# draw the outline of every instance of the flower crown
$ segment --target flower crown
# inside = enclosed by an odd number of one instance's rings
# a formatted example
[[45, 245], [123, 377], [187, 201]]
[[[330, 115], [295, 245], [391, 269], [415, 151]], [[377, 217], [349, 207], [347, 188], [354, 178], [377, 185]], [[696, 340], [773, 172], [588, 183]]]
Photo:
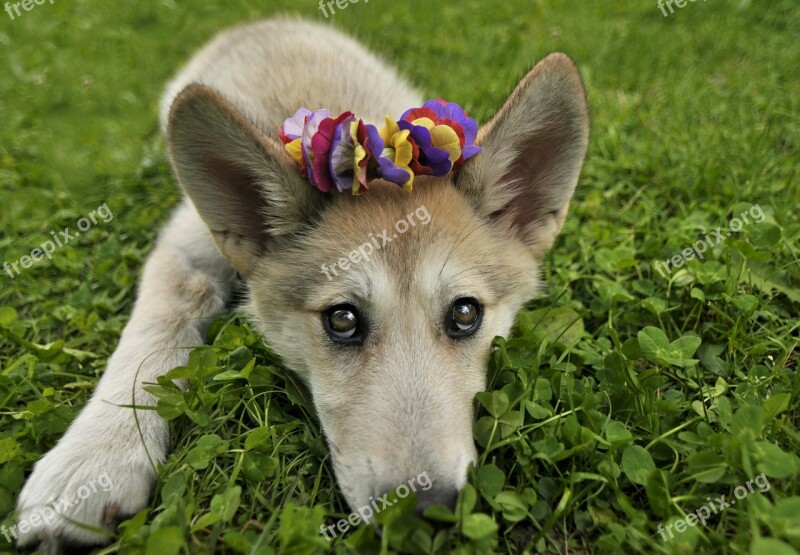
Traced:
[[381, 178], [411, 191], [415, 175], [443, 176], [461, 166], [465, 161], [482, 150], [474, 144], [477, 133], [477, 124], [459, 105], [438, 99], [426, 102], [422, 107], [407, 110], [397, 122], [387, 115], [385, 125], [380, 131], [348, 111], [335, 117], [326, 109], [312, 111], [302, 107], [279, 128], [279, 136], [290, 156], [299, 165], [301, 174], [322, 192], [330, 192], [334, 187], [340, 192], [350, 189], [355, 196], [373, 179]]

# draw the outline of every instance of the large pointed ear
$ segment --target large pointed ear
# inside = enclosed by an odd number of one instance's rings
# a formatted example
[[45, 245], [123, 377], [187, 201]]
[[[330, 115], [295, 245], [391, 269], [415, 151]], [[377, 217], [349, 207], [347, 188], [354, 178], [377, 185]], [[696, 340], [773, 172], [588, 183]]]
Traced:
[[496, 223], [506, 232], [519, 238], [528, 246], [535, 257], [539, 258], [551, 247], [563, 224], [571, 197], [576, 186], [588, 145], [589, 119], [585, 92], [579, 73], [570, 59], [565, 54], [551, 54], [535, 66], [521, 81], [500, 110], [489, 123], [481, 128], [476, 141], [484, 150], [465, 164], [458, 174], [456, 184], [480, 214]]
[[294, 233], [311, 224], [324, 203], [323, 195], [301, 178], [297, 169], [278, 141], [267, 136], [240, 113], [216, 91], [203, 85], [191, 84], [178, 95], [171, 105], [166, 134], [170, 157], [179, 182], [210, 230], [218, 247], [235, 269], [244, 275], [248, 275], [256, 258], [270, 246], [270, 242], [280, 236]]

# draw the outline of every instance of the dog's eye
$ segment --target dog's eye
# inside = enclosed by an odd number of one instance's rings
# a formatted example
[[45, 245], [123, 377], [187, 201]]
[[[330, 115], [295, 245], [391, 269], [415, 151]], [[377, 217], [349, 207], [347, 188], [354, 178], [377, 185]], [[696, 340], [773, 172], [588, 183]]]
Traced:
[[449, 318], [448, 333], [452, 338], [462, 338], [474, 334], [480, 326], [482, 312], [482, 308], [479, 302], [472, 298], [460, 298], [455, 301], [452, 306]]
[[359, 317], [357, 309], [351, 305], [337, 305], [328, 309], [323, 315], [323, 319], [326, 331], [333, 340], [345, 344], [351, 344], [359, 341]]

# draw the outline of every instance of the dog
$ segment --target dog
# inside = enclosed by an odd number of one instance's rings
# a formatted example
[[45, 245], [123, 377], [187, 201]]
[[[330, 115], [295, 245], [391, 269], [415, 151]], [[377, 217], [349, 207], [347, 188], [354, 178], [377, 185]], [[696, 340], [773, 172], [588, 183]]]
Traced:
[[[447, 176], [417, 176], [412, 192], [377, 178], [362, 195], [323, 193], [305, 180], [276, 135], [285, 118], [301, 107], [351, 110], [367, 121], [380, 122], [422, 102], [421, 95], [387, 63], [333, 27], [282, 17], [225, 30], [197, 53], [167, 86], [159, 114], [172, 166], [185, 196], [162, 231], [145, 265], [133, 312], [93, 396], [54, 448], [36, 463], [18, 499], [19, 544], [102, 543], [109, 537], [87, 527], [110, 530], [117, 516], [134, 514], [146, 506], [169, 445], [168, 424], [153, 411], [133, 411], [128, 407], [156, 404], [143, 387], [176, 366], [187, 364], [190, 346], [203, 343], [207, 325], [227, 307], [238, 279], [246, 282], [246, 312], [266, 341], [309, 388], [329, 448], [338, 485], [350, 507], [356, 508], [424, 471], [433, 486], [416, 494], [419, 509], [437, 502], [452, 505], [477, 454], [473, 438], [474, 396], [486, 387], [486, 367], [494, 336], [507, 336], [520, 307], [537, 293], [540, 262], [562, 228], [587, 150], [590, 122], [584, 86], [574, 63], [564, 54], [550, 54], [525, 75], [496, 114], [478, 130], [476, 143], [483, 150]], [[352, 264], [343, 257], [409, 216], [415, 223], [403, 234]], [[72, 497], [100, 475], [112, 484], [49, 519], [33, 518], [42, 508]]]

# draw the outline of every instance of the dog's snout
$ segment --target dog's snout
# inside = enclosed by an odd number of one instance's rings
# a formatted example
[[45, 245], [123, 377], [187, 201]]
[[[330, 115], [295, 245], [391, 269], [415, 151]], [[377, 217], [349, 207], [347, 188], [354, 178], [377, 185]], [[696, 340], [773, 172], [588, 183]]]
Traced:
[[417, 491], [417, 504], [416, 511], [419, 516], [424, 510], [431, 505], [440, 504], [444, 505], [451, 509], [455, 507], [456, 500], [458, 495], [458, 489], [451, 487], [443, 487], [439, 488], [433, 488], [426, 491]]

